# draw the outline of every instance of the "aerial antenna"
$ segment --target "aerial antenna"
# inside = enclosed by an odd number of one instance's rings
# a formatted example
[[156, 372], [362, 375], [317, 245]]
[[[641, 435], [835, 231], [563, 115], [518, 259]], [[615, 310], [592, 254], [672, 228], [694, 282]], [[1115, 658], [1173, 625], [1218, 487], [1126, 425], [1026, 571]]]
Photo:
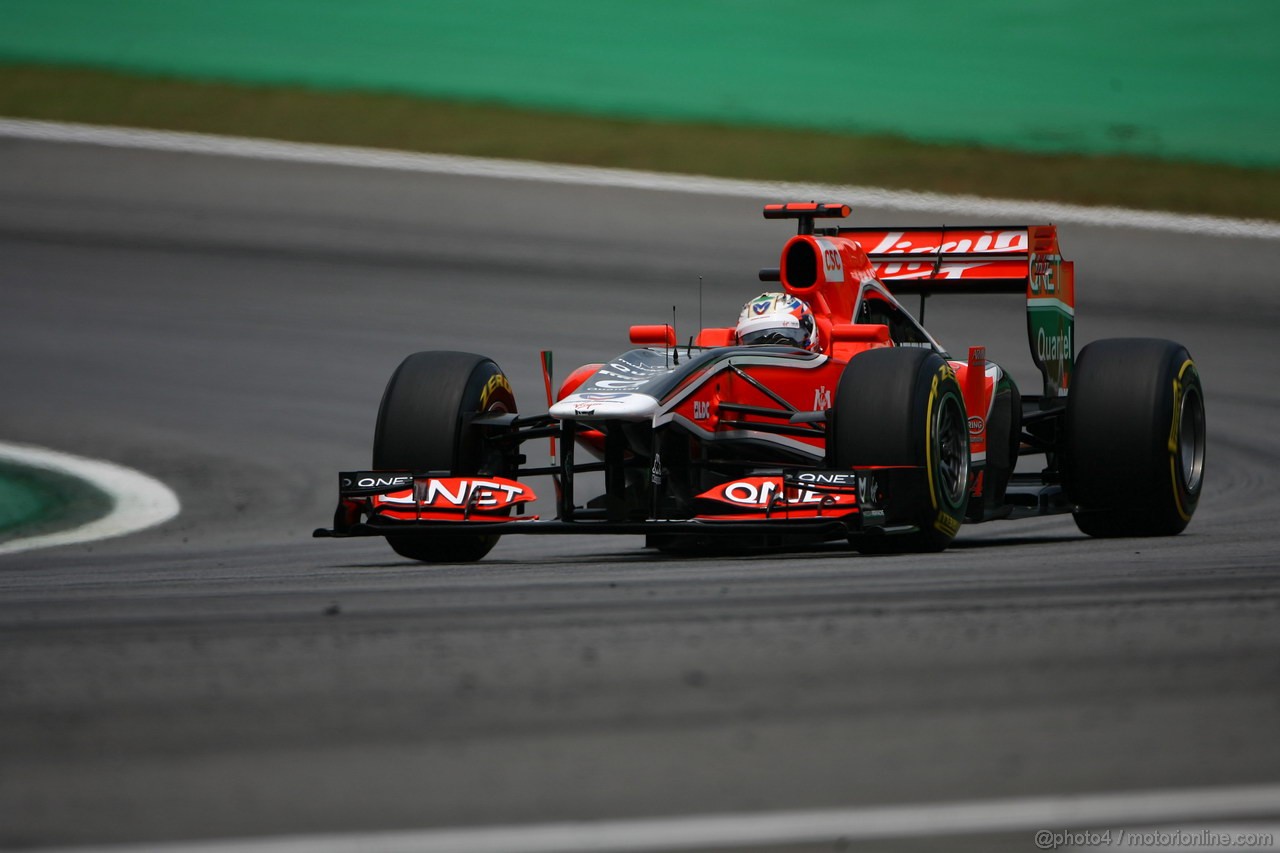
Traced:
[[699, 307], [698, 326], [698, 332], [699, 336], [703, 330], [703, 276], [699, 275], [698, 279], [699, 283], [699, 289], [698, 293], [699, 299], [698, 303]]
[[[943, 261], [943, 247], [945, 243], [946, 231], [946, 225], [944, 224], [941, 229], [938, 249], [935, 257], [934, 266], [930, 276], [930, 280], [936, 280], [940, 272]], [[922, 326], [925, 321], [925, 301], [928, 295], [927, 289], [922, 289], [920, 295], [920, 305], [918, 321]]]
[[[675, 336], [676, 322], [676, 306], [672, 305], [672, 314], [671, 333], [670, 340], [676, 340]], [[678, 344], [671, 348], [673, 359], [673, 364], [677, 365], [679, 364], [678, 353]]]
[[935, 257], [934, 267], [930, 277], [932, 280], [938, 277], [943, 261], [943, 246], [945, 245], [946, 231], [946, 225], [944, 224], [941, 229], [938, 250]]
[[[553, 365], [553, 355], [551, 350], [540, 351], [540, 359], [545, 388], [548, 410], [554, 402], [552, 387]], [[554, 434], [549, 437], [550, 457], [550, 464], [554, 467], [556, 458], [556, 439]], [[559, 489], [559, 479], [556, 475], [556, 488]]]

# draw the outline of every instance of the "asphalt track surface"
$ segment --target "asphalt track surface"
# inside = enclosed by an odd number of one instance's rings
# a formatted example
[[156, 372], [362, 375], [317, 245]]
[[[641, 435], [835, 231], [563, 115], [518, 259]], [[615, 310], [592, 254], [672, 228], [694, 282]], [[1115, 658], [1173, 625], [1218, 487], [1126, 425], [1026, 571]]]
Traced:
[[[0, 438], [128, 464], [171, 485], [184, 505], [177, 520], [128, 538], [0, 557], [0, 847], [45, 846], [788, 811], [1280, 782], [1280, 578], [1274, 534], [1279, 507], [1275, 330], [1280, 322], [1280, 242], [1082, 226], [1063, 229], [1063, 251], [1077, 262], [1079, 343], [1120, 334], [1171, 337], [1188, 345], [1204, 376], [1210, 436], [1207, 490], [1188, 532], [1174, 539], [1092, 541], [1067, 517], [966, 528], [949, 552], [921, 557], [860, 557], [837, 545], [795, 553], [672, 558], [645, 551], [639, 538], [508, 537], [482, 564], [427, 567], [399, 559], [380, 542], [311, 540], [332, 513], [336, 470], [366, 465], [379, 394], [399, 359], [419, 349], [461, 349], [492, 355], [508, 372], [526, 411], [542, 401], [537, 350], [554, 349], [557, 374], [623, 349], [628, 323], [665, 321], [675, 304], [682, 336], [698, 324], [700, 275], [706, 325], [729, 323], [789, 234], [789, 225], [760, 220], [760, 200], [466, 178], [0, 140]], [[931, 299], [926, 322], [955, 353], [979, 343], [1034, 388], [1019, 299]], [[838, 849], [1034, 849], [1031, 831], [842, 846]], [[936, 223], [929, 215], [856, 209], [863, 224]]]

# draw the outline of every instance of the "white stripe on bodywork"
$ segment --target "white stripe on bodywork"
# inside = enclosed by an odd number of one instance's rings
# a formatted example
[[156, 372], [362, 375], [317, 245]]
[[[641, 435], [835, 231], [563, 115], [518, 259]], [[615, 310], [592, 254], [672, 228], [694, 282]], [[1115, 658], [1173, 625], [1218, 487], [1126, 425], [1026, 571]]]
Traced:
[[1045, 297], [1039, 297], [1028, 300], [1028, 311], [1043, 310], [1056, 310], [1072, 316], [1075, 314], [1074, 307], [1057, 298]]

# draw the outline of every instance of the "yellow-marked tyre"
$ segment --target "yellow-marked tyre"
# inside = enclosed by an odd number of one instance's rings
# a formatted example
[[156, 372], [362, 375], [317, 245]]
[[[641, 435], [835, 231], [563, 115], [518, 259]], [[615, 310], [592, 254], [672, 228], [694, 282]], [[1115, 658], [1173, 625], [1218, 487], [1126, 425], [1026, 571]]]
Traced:
[[1203, 390], [1196, 366], [1184, 346], [1161, 339], [1106, 339], [1087, 344], [1078, 355], [1066, 412], [1062, 472], [1068, 498], [1077, 506], [1074, 515], [1079, 530], [1094, 537], [1166, 536], [1179, 534], [1191, 520], [1203, 489], [1207, 440]]
[[893, 535], [868, 534], [850, 537], [851, 544], [862, 553], [929, 552], [944, 550], [958, 532], [965, 514], [969, 493], [969, 437], [963, 396], [953, 368], [933, 351], [914, 348], [880, 348], [853, 357], [842, 376], [833, 409], [832, 461], [836, 467], [913, 466], [924, 469], [923, 488], [908, 501], [901, 501], [889, 523], [916, 526], [916, 532]]
[[[499, 448], [485, 443], [478, 432], [466, 426], [471, 415], [487, 412], [517, 412], [512, 386], [496, 363], [482, 356], [462, 352], [430, 351], [411, 354], [394, 372], [384, 392], [378, 416], [373, 447], [373, 468], [382, 470], [447, 471], [454, 475], [480, 474], [513, 478], [515, 465]], [[481, 534], [437, 536], [409, 534], [387, 536], [388, 544], [401, 556], [425, 562], [467, 562], [481, 559], [497, 543], [498, 536]]]

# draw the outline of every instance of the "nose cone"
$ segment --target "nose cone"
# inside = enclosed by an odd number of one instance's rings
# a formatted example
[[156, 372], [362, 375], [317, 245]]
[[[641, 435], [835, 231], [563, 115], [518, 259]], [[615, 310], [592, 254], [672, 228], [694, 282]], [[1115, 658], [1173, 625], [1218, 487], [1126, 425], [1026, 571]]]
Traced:
[[563, 420], [615, 420], [646, 421], [651, 419], [658, 409], [658, 400], [648, 395], [631, 392], [605, 393], [584, 392], [570, 395], [550, 407], [549, 413], [552, 417]]

